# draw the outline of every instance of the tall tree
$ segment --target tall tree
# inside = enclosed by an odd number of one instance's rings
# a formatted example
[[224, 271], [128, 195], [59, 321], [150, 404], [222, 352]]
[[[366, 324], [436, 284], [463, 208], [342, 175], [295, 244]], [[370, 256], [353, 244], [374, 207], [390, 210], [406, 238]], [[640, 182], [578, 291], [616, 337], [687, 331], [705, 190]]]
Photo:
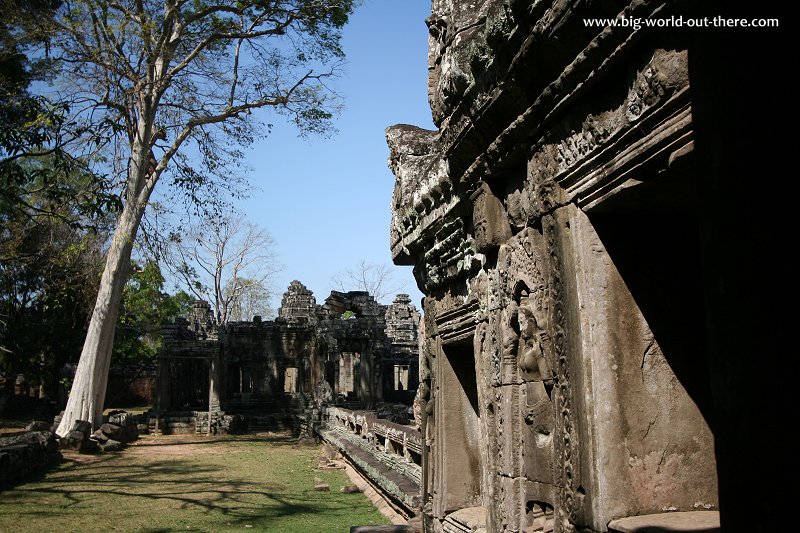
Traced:
[[206, 189], [231, 174], [231, 167], [243, 156], [239, 148], [252, 141], [262, 123], [253, 111], [267, 107], [288, 115], [303, 132], [326, 132], [336, 102], [324, 82], [335, 73], [343, 54], [339, 45], [341, 30], [353, 9], [354, 0], [224, 0], [209, 2], [202, 0], [78, 0], [66, 3], [56, 14], [52, 56], [66, 68], [58, 86], [60, 94], [69, 95], [76, 118], [88, 121], [89, 145], [107, 146], [112, 170], [119, 171], [123, 205], [117, 222], [70, 396], [57, 433], [63, 437], [77, 419], [101, 422], [115, 327], [121, 299], [130, 264], [131, 251], [146, 207], [158, 182], [166, 175], [192, 199], [199, 199]]
[[173, 233], [170, 238], [172, 251], [166, 255], [167, 263], [186, 288], [198, 298], [213, 303], [217, 325], [224, 324], [231, 320], [241, 320], [244, 313], [254, 312], [257, 308], [263, 314], [268, 314], [268, 306], [272, 276], [281, 269], [276, 258], [274, 242], [271, 236], [266, 230], [236, 212], [224, 216], [203, 218], [183, 233]]
[[226, 295], [234, 296], [228, 315], [228, 321], [250, 321], [256, 316], [269, 319], [275, 315], [271, 302], [274, 291], [272, 284], [265, 280], [246, 278], [238, 278], [229, 281], [225, 289]]
[[381, 302], [402, 290], [406, 285], [396, 280], [394, 276], [394, 268], [385, 263], [374, 263], [362, 260], [356, 266], [339, 271], [331, 277], [331, 283], [342, 291], [360, 290], [368, 292], [376, 301]]

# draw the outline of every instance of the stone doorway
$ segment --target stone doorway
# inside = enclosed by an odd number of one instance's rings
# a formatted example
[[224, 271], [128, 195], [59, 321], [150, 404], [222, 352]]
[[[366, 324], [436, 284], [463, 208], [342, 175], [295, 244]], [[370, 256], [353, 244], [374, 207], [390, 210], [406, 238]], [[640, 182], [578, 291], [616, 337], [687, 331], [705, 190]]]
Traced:
[[[617, 305], [616, 316], [620, 317], [617, 336], [623, 337], [622, 324], [631, 321], [640, 313], [651, 336], [651, 351], [658, 351], [699, 410], [707, 422], [711, 419], [712, 403], [709, 374], [708, 337], [704, 296], [700, 237], [698, 217], [692, 197], [673, 198], [664, 190], [658, 202], [646, 202], [650, 197], [646, 195], [638, 201], [647, 209], [628, 209], [624, 204], [616, 209], [590, 213], [588, 218], [624, 285], [612, 293], [612, 305]], [[649, 363], [650, 353], [646, 350], [642, 359], [631, 362], [641, 367]], [[687, 183], [682, 190], [694, 190]]]
[[228, 377], [228, 393], [233, 397], [241, 397], [244, 395], [249, 395], [253, 390], [253, 381], [251, 369], [238, 363], [233, 363], [228, 365], [227, 373]]
[[170, 383], [169, 392], [169, 405], [172, 409], [203, 410], [208, 409], [209, 387], [209, 361], [201, 359], [186, 359], [172, 363], [172, 368], [169, 374]]
[[357, 352], [342, 352], [339, 359], [338, 388], [338, 394], [350, 397], [355, 395], [356, 391], [355, 385], [359, 370], [360, 362], [360, 354]]
[[298, 392], [298, 367], [287, 367], [284, 371], [284, 392], [288, 394], [292, 394]]
[[394, 378], [393, 382], [395, 391], [404, 391], [409, 389], [409, 365], [400, 365], [396, 364], [394, 367]]
[[439, 493], [437, 515], [442, 518], [448, 513], [456, 510], [480, 505], [482, 459], [480, 451], [480, 418], [474, 349], [471, 336], [467, 341], [444, 346], [440, 364], [438, 391], [437, 433], [440, 440], [438, 464], [442, 466], [438, 470], [439, 479], [435, 490]]

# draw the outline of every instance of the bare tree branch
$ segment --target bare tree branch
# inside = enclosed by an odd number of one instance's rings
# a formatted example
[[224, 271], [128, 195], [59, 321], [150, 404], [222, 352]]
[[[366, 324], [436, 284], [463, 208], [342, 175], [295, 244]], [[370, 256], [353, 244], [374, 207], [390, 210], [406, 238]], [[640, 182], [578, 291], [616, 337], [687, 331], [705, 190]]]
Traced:
[[394, 277], [394, 269], [386, 263], [371, 263], [362, 259], [357, 266], [339, 271], [331, 277], [332, 284], [343, 292], [358, 290], [365, 291], [374, 297], [376, 301], [381, 302], [405, 289], [406, 283], [397, 281]]
[[[236, 213], [217, 219], [204, 219], [190, 226], [183, 235], [172, 238], [172, 251], [166, 258], [167, 268], [182, 280], [185, 287], [199, 298], [211, 302], [214, 307], [217, 324], [225, 324], [235, 315], [241, 319], [243, 309], [253, 310], [253, 302], [260, 301], [262, 308], [257, 310], [263, 315], [269, 314], [269, 299], [272, 294], [272, 278], [281, 268], [277, 260], [273, 238], [266, 230]], [[245, 305], [247, 299], [251, 307]]]

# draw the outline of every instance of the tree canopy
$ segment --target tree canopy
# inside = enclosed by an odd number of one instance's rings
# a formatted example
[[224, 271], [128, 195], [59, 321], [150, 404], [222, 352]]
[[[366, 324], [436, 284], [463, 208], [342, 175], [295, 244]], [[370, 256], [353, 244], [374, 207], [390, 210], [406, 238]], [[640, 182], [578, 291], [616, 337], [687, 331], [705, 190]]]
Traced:
[[45, 81], [54, 71], [53, 63], [48, 56], [28, 56], [38, 47], [49, 47], [54, 17], [61, 2], [53, 0], [0, 0], [3, 16], [0, 20], [0, 186], [0, 220], [6, 222], [20, 217], [35, 221], [55, 217], [71, 224], [86, 224], [118, 206], [117, 198], [110, 189], [104, 175], [92, 173], [88, 161], [67, 151], [67, 144], [81, 135], [81, 131], [75, 122], [68, 120], [69, 106], [65, 101], [56, 101], [30, 91], [32, 83]]
[[165, 280], [157, 263], [149, 261], [140, 266], [134, 263], [132, 271], [124, 290], [121, 310], [114, 342], [114, 362], [118, 364], [154, 361], [162, 341], [162, 326], [175, 322], [177, 318], [186, 316], [194, 300], [192, 296], [182, 291], [170, 296], [164, 289]]

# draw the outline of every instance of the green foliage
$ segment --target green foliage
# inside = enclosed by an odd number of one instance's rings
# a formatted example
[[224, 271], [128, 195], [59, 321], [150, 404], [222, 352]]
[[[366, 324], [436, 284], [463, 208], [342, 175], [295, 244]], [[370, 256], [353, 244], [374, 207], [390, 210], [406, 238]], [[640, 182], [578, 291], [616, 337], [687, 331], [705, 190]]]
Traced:
[[60, 371], [64, 364], [77, 362], [102, 263], [102, 235], [77, 229], [58, 218], [49, 218], [35, 222], [20, 216], [7, 217], [0, 230], [0, 371], [7, 374], [24, 373], [32, 384], [44, 383], [49, 394], [55, 393]]
[[44, 384], [48, 394], [55, 395], [63, 364], [77, 362], [102, 263], [105, 214], [116, 205], [116, 199], [108, 193], [106, 183], [88, 171], [85, 162], [69, 155], [65, 149], [73, 125], [66, 120], [67, 106], [30, 93], [30, 85], [48, 74], [51, 65], [47, 58], [32, 61], [26, 53], [33, 45], [47, 42], [51, 21], [58, 3], [47, 0], [0, 0], [3, 16], [0, 20], [0, 201], [0, 372], [7, 374], [23, 373], [33, 385]]
[[70, 224], [83, 223], [100, 219], [106, 212], [119, 208], [119, 200], [110, 190], [106, 180], [90, 171], [86, 160], [74, 157], [66, 150], [67, 143], [81, 133], [76, 123], [68, 120], [69, 107], [64, 103], [55, 103], [40, 95], [30, 94], [29, 89], [32, 82], [41, 80], [52, 72], [52, 62], [46, 57], [31, 61], [25, 51], [37, 43], [45, 43], [49, 40], [50, 23], [59, 3], [46, 0], [0, 0], [4, 15], [0, 22], [0, 142], [0, 220], [22, 216], [33, 220], [50, 217], [58, 217]]
[[186, 316], [194, 299], [182, 290], [173, 296], [163, 292], [164, 279], [156, 262], [146, 262], [143, 267], [132, 265], [132, 273], [123, 291], [123, 300], [114, 343], [114, 363], [119, 364], [131, 362], [154, 360], [162, 341], [161, 330], [163, 325], [174, 322], [176, 318]]

